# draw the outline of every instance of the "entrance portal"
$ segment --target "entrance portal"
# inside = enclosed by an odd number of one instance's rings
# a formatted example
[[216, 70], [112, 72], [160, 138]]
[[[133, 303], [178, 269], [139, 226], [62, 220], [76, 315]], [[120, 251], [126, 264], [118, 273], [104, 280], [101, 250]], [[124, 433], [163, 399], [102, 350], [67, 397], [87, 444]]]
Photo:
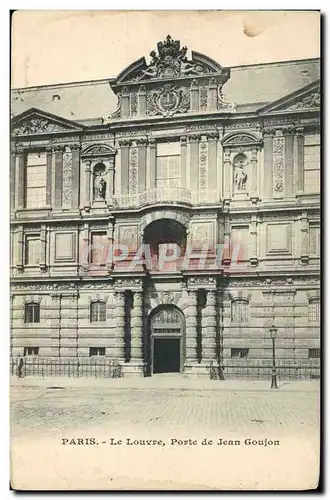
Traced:
[[184, 358], [184, 346], [183, 342], [184, 322], [183, 315], [177, 307], [172, 305], [165, 305], [157, 308], [153, 313], [150, 319], [150, 345], [149, 358], [150, 362], [149, 367], [151, 373], [166, 373], [181, 372], [183, 368]]
[[163, 373], [180, 372], [180, 338], [154, 338], [154, 354], [153, 373]]

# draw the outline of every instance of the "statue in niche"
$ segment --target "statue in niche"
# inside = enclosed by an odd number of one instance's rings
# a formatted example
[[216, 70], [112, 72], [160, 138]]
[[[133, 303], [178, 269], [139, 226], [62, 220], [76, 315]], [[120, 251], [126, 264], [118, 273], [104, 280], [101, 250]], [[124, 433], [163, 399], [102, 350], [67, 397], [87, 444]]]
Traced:
[[234, 172], [234, 180], [236, 188], [236, 191], [245, 191], [246, 189], [247, 177], [245, 170], [244, 170], [248, 162], [247, 158], [244, 154], [240, 154], [235, 157], [233, 164], [235, 169]]
[[97, 200], [105, 200], [106, 192], [106, 182], [103, 177], [104, 171], [104, 169], [99, 168], [95, 168], [94, 173], [94, 198]]

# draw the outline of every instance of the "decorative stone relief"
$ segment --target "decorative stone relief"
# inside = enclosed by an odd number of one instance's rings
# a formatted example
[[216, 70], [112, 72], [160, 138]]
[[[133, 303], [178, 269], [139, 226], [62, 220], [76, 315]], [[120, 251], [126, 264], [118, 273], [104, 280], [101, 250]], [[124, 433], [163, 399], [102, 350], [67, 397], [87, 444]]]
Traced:
[[130, 150], [129, 172], [129, 194], [133, 194], [137, 193], [137, 189], [138, 187], [137, 183], [138, 171], [138, 151], [136, 147], [131, 147]]
[[174, 294], [170, 291], [166, 291], [164, 292], [160, 292], [159, 295], [159, 299], [161, 304], [169, 304], [173, 303], [174, 299]]
[[54, 132], [67, 131], [68, 129], [56, 123], [51, 122], [47, 119], [37, 117], [35, 118], [28, 118], [24, 120], [16, 127], [12, 131], [12, 136], [23, 135], [29, 135], [33, 134]]
[[201, 111], [206, 111], [207, 109], [208, 94], [208, 90], [206, 86], [205, 88], [204, 86], [200, 88], [200, 107]]
[[273, 144], [273, 181], [274, 191], [277, 193], [281, 193], [284, 189], [284, 160], [285, 162], [284, 155], [284, 137], [274, 137]]
[[62, 200], [62, 204], [64, 207], [71, 208], [72, 198], [72, 153], [65, 152], [67, 153], [63, 153], [63, 181]]
[[286, 109], [302, 109], [315, 108], [319, 108], [320, 106], [320, 90], [317, 91], [312, 93], [311, 93], [288, 108]]
[[170, 35], [167, 35], [165, 42], [160, 41], [157, 45], [158, 55], [154, 49], [150, 53], [151, 61], [148, 67], [144, 69], [137, 75], [136, 80], [140, 80], [184, 76], [196, 75], [208, 73], [212, 71], [212, 69], [201, 64], [195, 63], [187, 59], [187, 46], [180, 47], [180, 40], [173, 40]]
[[179, 88], [178, 86], [170, 84], [165, 84], [163, 88], [147, 92], [147, 115], [150, 116], [160, 115], [167, 116], [171, 116], [178, 113], [186, 113], [190, 108], [190, 90], [187, 88]]
[[196, 277], [192, 277], [188, 279], [188, 286], [192, 286], [194, 287], [198, 286], [202, 287], [203, 286], [208, 286], [212, 285], [215, 286], [216, 284], [216, 279], [215, 277], [207, 276], [198, 276]]
[[207, 190], [208, 188], [208, 174], [207, 170], [208, 164], [208, 143], [206, 142], [201, 142], [199, 152], [200, 152], [199, 161], [199, 186], [201, 190]]
[[136, 116], [137, 114], [137, 94], [135, 93], [131, 93], [130, 98], [130, 113], [132, 117]]

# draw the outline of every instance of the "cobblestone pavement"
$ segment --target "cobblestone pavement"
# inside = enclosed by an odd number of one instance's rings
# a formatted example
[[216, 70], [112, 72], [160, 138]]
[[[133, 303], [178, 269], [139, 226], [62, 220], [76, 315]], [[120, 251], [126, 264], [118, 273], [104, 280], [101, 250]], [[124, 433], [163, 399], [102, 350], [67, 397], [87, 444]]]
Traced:
[[[123, 489], [127, 488], [176, 489], [231, 488], [238, 481], [242, 488], [264, 488], [264, 481], [270, 481], [271, 490], [278, 486], [278, 481], [287, 480], [291, 490], [305, 478], [308, 486], [316, 481], [318, 458], [319, 397], [317, 384], [296, 386], [294, 390], [266, 390], [253, 384], [226, 386], [225, 391], [206, 383], [206, 388], [174, 384], [170, 390], [165, 387], [156, 389], [155, 383], [146, 388], [142, 386], [131, 390], [127, 387], [110, 387], [95, 380], [95, 386], [79, 384], [59, 384], [54, 378], [51, 383], [35, 384], [31, 381], [17, 382], [11, 388], [12, 465], [15, 472], [19, 471], [17, 484], [25, 486], [33, 483], [31, 472], [31, 449], [38, 468], [42, 464], [52, 464], [42, 476], [48, 488], [90, 488]], [[165, 446], [109, 446], [111, 438], [117, 441], [152, 439], [162, 440]], [[200, 446], [203, 439], [219, 440], [220, 436], [224, 440], [240, 440], [240, 453], [234, 450], [235, 446]], [[79, 438], [94, 437], [99, 446], [62, 445], [62, 439], [75, 440]], [[243, 446], [246, 438], [263, 440], [263, 445], [258, 447]], [[198, 445], [172, 445], [172, 438], [179, 442], [190, 439], [196, 440]], [[281, 465], [269, 476], [270, 460], [276, 459]], [[280, 440], [281, 446], [264, 445], [265, 441]], [[310, 479], [302, 468], [314, 473]], [[73, 464], [79, 471], [72, 472]], [[218, 463], [220, 468], [209, 467]], [[75, 479], [78, 473], [79, 487]]]
[[27, 427], [31, 433], [34, 428], [40, 431], [73, 428], [77, 425], [110, 427], [114, 424], [126, 425], [135, 424], [151, 427], [200, 428], [216, 429], [220, 427], [230, 430], [246, 429], [248, 427], [264, 429], [269, 428], [291, 428], [318, 427], [318, 393], [314, 391], [285, 391], [231, 390], [175, 389], [167, 390], [145, 389], [124, 390], [116, 388], [97, 387], [97, 380], [94, 387], [76, 387], [62, 388], [52, 381], [51, 387], [25, 387], [13, 386], [12, 391], [12, 418], [14, 434]]

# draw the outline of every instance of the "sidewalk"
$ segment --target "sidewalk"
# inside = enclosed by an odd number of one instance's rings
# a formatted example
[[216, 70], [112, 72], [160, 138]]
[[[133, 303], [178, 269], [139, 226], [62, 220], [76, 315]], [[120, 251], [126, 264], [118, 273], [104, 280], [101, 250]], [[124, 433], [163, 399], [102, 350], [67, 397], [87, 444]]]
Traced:
[[[211, 380], [202, 378], [188, 377], [178, 374], [163, 374], [145, 378], [141, 377], [126, 377], [118, 379], [95, 378], [91, 377], [81, 378], [59, 377], [38, 377], [28, 376], [22, 379], [12, 376], [10, 382], [12, 388], [31, 388], [57, 389], [86, 388], [114, 390], [192, 390], [215, 391], [270, 391], [271, 380]], [[278, 390], [283, 391], [311, 391], [316, 392], [320, 390], [320, 382], [316, 380], [297, 380], [289, 381], [278, 380]]]

